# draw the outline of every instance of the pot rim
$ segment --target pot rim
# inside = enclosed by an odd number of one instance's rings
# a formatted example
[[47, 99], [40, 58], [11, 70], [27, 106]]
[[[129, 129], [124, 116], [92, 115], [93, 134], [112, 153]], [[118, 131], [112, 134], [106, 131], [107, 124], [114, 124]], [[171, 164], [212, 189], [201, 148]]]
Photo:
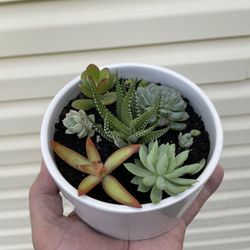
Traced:
[[112, 69], [123, 67], [142, 67], [148, 69], [167, 73], [167, 74], [172, 76], [181, 80], [191, 87], [195, 91], [197, 95], [200, 95], [206, 104], [206, 105], [212, 114], [214, 119], [215, 129], [215, 147], [209, 150], [213, 150], [210, 159], [206, 165], [206, 167], [198, 178], [198, 182], [184, 192], [177, 195], [166, 198], [157, 204], [147, 203], [149, 204], [142, 204], [142, 208], [135, 208], [123, 205], [112, 204], [97, 200], [88, 196], [78, 196], [77, 190], [66, 181], [59, 171], [54, 161], [49, 141], [49, 124], [50, 120], [53, 115], [54, 108], [56, 107], [58, 102], [65, 94], [71, 88], [80, 81], [80, 76], [75, 77], [58, 92], [49, 105], [43, 119], [42, 123], [40, 136], [41, 148], [43, 159], [48, 169], [50, 174], [66, 197], [72, 202], [72, 198], [77, 200], [79, 202], [96, 209], [108, 212], [129, 214], [130, 213], [140, 213], [157, 210], [170, 206], [185, 199], [193, 193], [200, 190], [200, 189], [206, 182], [215, 170], [220, 157], [223, 146], [223, 132], [221, 122], [218, 114], [214, 106], [210, 100], [199, 87], [190, 80], [176, 72], [172, 70], [158, 66], [140, 63], [119, 63], [108, 65], [103, 66]]

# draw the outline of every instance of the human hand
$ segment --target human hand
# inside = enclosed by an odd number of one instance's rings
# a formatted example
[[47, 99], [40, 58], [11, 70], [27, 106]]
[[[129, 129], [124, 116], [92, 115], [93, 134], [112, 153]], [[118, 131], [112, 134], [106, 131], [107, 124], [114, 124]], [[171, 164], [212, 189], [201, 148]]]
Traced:
[[117, 240], [97, 232], [81, 221], [77, 215], [72, 213], [68, 216], [63, 216], [63, 209], [62, 200], [57, 187], [47, 170], [46, 166], [42, 164], [40, 172], [30, 189], [30, 214], [31, 220], [33, 245], [36, 250], [92, 250], [152, 250], [182, 250], [186, 228], [198, 212], [209, 197], [213, 194], [220, 184], [223, 178], [223, 168], [218, 165], [214, 173], [205, 185], [203, 189], [192, 203], [183, 217], [175, 228], [168, 232], [160, 236], [151, 239], [135, 241], [127, 241]]

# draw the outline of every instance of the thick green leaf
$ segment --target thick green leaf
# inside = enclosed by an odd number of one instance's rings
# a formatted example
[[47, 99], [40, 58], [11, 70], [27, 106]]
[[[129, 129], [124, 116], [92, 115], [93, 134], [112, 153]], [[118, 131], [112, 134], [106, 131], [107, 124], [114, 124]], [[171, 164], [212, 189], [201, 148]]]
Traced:
[[110, 175], [108, 175], [104, 177], [102, 183], [103, 188], [108, 195], [113, 199], [118, 202], [122, 204], [138, 208], [141, 208], [141, 206], [134, 196], [133, 196], [119, 183], [117, 179]]
[[91, 139], [91, 138], [88, 137], [86, 141], [86, 151], [88, 159], [90, 162], [94, 162], [98, 163], [101, 162], [101, 158], [99, 153], [95, 145]]
[[162, 190], [158, 189], [156, 185], [154, 185], [151, 191], [150, 196], [151, 201], [155, 204], [159, 203], [161, 201], [162, 197]]
[[153, 131], [146, 135], [141, 138], [140, 141], [141, 144], [145, 144], [153, 140], [155, 140], [165, 134], [168, 130], [168, 128], [163, 128], [165, 129], [161, 129], [159, 130]]
[[158, 176], [156, 181], [156, 185], [158, 189], [163, 190], [164, 189], [166, 185], [165, 180], [165, 178], [161, 176]]
[[162, 175], [166, 173], [168, 169], [168, 158], [166, 154], [162, 154], [159, 158], [157, 163], [156, 166], [156, 172], [159, 174], [157, 175]]
[[106, 168], [108, 173], [112, 172], [113, 170], [119, 166], [124, 162], [132, 155], [138, 151], [140, 147], [140, 144], [133, 144], [119, 149], [112, 153], [105, 162], [104, 165]]
[[90, 76], [94, 81], [95, 84], [98, 83], [99, 79], [100, 71], [98, 67], [94, 64], [89, 64], [86, 69], [85, 72], [86, 72], [86, 76]]
[[130, 124], [133, 119], [131, 103], [133, 98], [135, 97], [135, 82], [133, 82], [130, 86], [130, 87], [124, 98], [123, 98], [121, 110], [122, 115], [121, 118], [122, 122], [128, 126], [130, 126]]
[[136, 165], [132, 163], [124, 163], [124, 165], [128, 171], [135, 175], [136, 176], [143, 177], [147, 177], [145, 176], [151, 175], [151, 172], [145, 169], [146, 168], [141, 168], [141, 167]]
[[147, 160], [148, 150], [146, 146], [144, 145], [143, 144], [140, 148], [139, 152], [139, 156], [141, 161], [146, 168], [147, 165]]
[[183, 192], [189, 188], [191, 186], [184, 186], [176, 185], [165, 179], [165, 187], [164, 191], [170, 195], [176, 195]]
[[99, 80], [104, 79], [109, 79], [110, 77], [110, 72], [108, 68], [103, 68], [100, 72], [99, 76]]
[[110, 105], [114, 103], [116, 100], [116, 93], [114, 92], [108, 92], [106, 93], [101, 96], [101, 100], [104, 105], [107, 106], [105, 105]]
[[140, 192], [145, 193], [149, 191], [151, 190], [149, 189], [153, 188], [151, 186], [147, 186], [142, 182], [140, 183], [139, 184], [137, 190]]
[[109, 89], [109, 80], [107, 79], [102, 79], [101, 81], [100, 79], [100, 83], [99, 81], [97, 87], [97, 92], [98, 94], [102, 94], [106, 93]]
[[186, 186], [190, 186], [197, 182], [197, 180], [192, 179], [180, 178], [177, 178], [169, 180], [170, 182], [174, 184]]
[[82, 109], [86, 111], [92, 109], [94, 106], [93, 100], [89, 99], [77, 99], [79, 100], [74, 100], [71, 105], [74, 108], [79, 110]]
[[84, 178], [81, 182], [78, 187], [78, 194], [79, 196], [83, 195], [87, 193], [91, 190], [101, 182], [103, 178], [102, 176], [96, 176], [91, 175], [87, 176], [85, 179]]
[[95, 89], [96, 87], [94, 81], [91, 77], [87, 77], [89, 78], [86, 80], [82, 80], [82, 82], [79, 86], [80, 90], [86, 97], [91, 98], [92, 98], [91, 87], [92, 85]]
[[141, 183], [142, 183], [142, 178], [138, 176], [134, 176], [131, 180], [130, 182], [133, 184], [138, 185]]
[[122, 106], [124, 95], [123, 90], [120, 83], [119, 82], [118, 80], [116, 83], [116, 113], [119, 120], [121, 120], [122, 114]]
[[205, 164], [204, 161], [201, 161], [201, 163], [197, 163], [188, 165], [186, 165], [175, 170], [171, 173], [164, 175], [167, 179], [174, 179], [182, 176], [186, 174], [190, 174], [192, 175], [197, 173], [203, 168]]
[[118, 131], [121, 131], [122, 133], [129, 134], [129, 128], [117, 119], [106, 107], [102, 104], [101, 99], [96, 90], [93, 86], [91, 86], [91, 90], [93, 97], [94, 102], [96, 109], [103, 120], [106, 119], [109, 123], [109, 127]]
[[152, 186], [156, 183], [157, 177], [156, 175], [151, 175], [153, 174], [149, 175], [143, 178], [143, 183], [147, 186]]
[[175, 158], [175, 162], [176, 166], [175, 168], [178, 168], [183, 165], [183, 164], [186, 160], [187, 159], [189, 154], [189, 150], [186, 150], [178, 154]]
[[64, 161], [69, 165], [74, 168], [82, 172], [89, 174], [93, 173], [92, 172], [86, 169], [84, 169], [80, 166], [85, 165], [89, 165], [91, 164], [89, 160], [87, 158], [80, 154], [61, 144], [54, 141], [51, 141], [51, 145], [54, 152]]

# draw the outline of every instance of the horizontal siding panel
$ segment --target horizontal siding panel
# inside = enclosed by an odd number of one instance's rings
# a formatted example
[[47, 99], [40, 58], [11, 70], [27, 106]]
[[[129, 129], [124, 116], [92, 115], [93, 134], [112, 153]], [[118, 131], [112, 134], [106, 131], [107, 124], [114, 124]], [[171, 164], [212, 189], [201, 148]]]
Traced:
[[249, 166], [250, 158], [250, 144], [246, 144], [248, 145], [236, 145], [224, 147], [223, 149], [221, 158], [220, 163], [226, 167], [228, 169], [237, 169], [237, 168]]
[[185, 243], [184, 248], [184, 250], [201, 250], [199, 249], [206, 250], [212, 250], [210, 249], [216, 250], [220, 250], [224, 249], [231, 250], [241, 250], [242, 248], [249, 249], [250, 241], [250, 237], [248, 236], [244, 236], [246, 237], [231, 237], [226, 239], [216, 240], [208, 239], [203, 241], [199, 241], [187, 243]]
[[28, 209], [29, 207], [29, 203], [28, 199], [29, 189], [27, 188], [25, 189], [18, 189], [3, 191], [1, 189], [0, 194], [0, 201], [1, 205], [0, 207], [0, 211], [4, 211], [4, 210], [8, 211], [13, 209], [14, 208], [19, 210], [24, 209]]
[[250, 234], [250, 223], [245, 223], [241, 224], [230, 224], [213, 227], [192, 228], [188, 228], [185, 239], [186, 239], [186, 242], [207, 240], [210, 239], [222, 239], [234, 237], [242, 237], [249, 236]]
[[[7, 250], [15, 249], [14, 247], [16, 247], [16, 249], [25, 249], [30, 247], [32, 246], [31, 243], [32, 242], [31, 237], [31, 230], [29, 227], [23, 228], [4, 229], [0, 229], [0, 241], [1, 243], [0, 250], [6, 249]], [[25, 245], [25, 248], [21, 248], [24, 247]], [[14, 243], [15, 245], [12, 244]]]
[[28, 100], [8, 102], [0, 102], [0, 111], [1, 115], [0, 120], [1, 127], [0, 136], [19, 134], [38, 133], [40, 130], [42, 118], [45, 112], [50, 101], [50, 99], [40, 99], [36, 100]]
[[232, 170], [228, 170], [225, 165], [225, 176], [222, 184], [220, 188], [220, 190], [229, 190], [250, 189], [250, 169], [243, 169], [245, 170], [238, 169], [236, 168]]
[[[139, 2], [119, 2], [115, 4], [111, 1], [99, 2], [101, 1], [74, 1], [74, 4], [68, 1], [56, 1], [29, 3], [23, 5], [3, 6], [0, 11], [1, 20], [0, 37], [1, 44], [0, 49], [0, 56], [5, 57], [11, 56], [70, 51], [90, 50], [104, 48], [124, 47], [142, 45], [185, 41], [237, 36], [244, 36], [250, 34], [250, 28], [248, 24], [250, 21], [250, 3], [246, 0], [220, 0], [202, 1], [193, 0], [191, 1], [157, 1], [157, 3], [149, 1]], [[108, 35], [100, 37], [104, 30]], [[32, 13], [32, 22], [29, 21], [30, 13]]]
[[[222, 210], [228, 208], [250, 207], [250, 188], [248, 187], [243, 189], [235, 190], [230, 190], [230, 192], [227, 191], [229, 190], [222, 191], [221, 189], [222, 187], [221, 187], [209, 200], [205, 205], [202, 210], [203, 211], [207, 211]], [[224, 185], [224, 181], [223, 180], [222, 186], [223, 186]]]
[[11, 136], [1, 137], [0, 142], [0, 165], [13, 164], [17, 164], [21, 162], [24, 163], [29, 163], [38, 161], [42, 158], [41, 155], [40, 148], [39, 135], [37, 134], [26, 134], [28, 135]]
[[208, 41], [165, 45], [147, 46], [128, 48], [107, 50], [89, 51], [85, 52], [45, 55], [33, 57], [24, 57], [5, 59], [0, 60], [0, 86], [1, 90], [0, 97], [0, 101], [23, 99], [51, 97], [63, 86], [70, 80], [77, 75], [91, 62], [101, 65], [113, 63], [134, 61], [159, 65], [171, 68], [183, 74], [196, 82], [200, 83], [227, 81], [236, 81], [245, 80], [249, 63], [250, 45], [250, 38], [232, 39]]
[[0, 246], [0, 250], [34, 250], [33, 245], [31, 243], [17, 244], [13, 244], [13, 240], [12, 242], [11, 240], [12, 244], [10, 245], [2, 245]]
[[196, 218], [191, 224], [192, 228], [205, 227], [207, 227], [219, 225], [223, 225], [236, 223], [243, 223], [250, 222], [249, 220], [250, 212], [250, 207], [244, 207], [242, 208], [228, 208], [223, 210], [209, 211], [202, 211], [198, 214]]
[[11, 210], [7, 211], [2, 211], [0, 214], [0, 230], [15, 228], [19, 228], [28, 227], [30, 226], [29, 217], [29, 210]]
[[21, 188], [30, 186], [30, 185], [34, 179], [40, 168], [40, 164], [36, 164], [32, 163], [30, 164], [24, 164], [12, 165], [4, 166], [0, 167], [0, 190], [10, 190], [16, 188]]
[[[249, 115], [245, 117], [245, 121], [249, 124], [250, 116], [249, 108], [250, 104], [250, 79], [245, 81], [229, 82], [200, 85], [203, 90], [211, 99], [215, 105], [220, 115], [226, 116], [235, 115], [245, 114]], [[232, 119], [236, 119], [235, 123], [237, 123], [237, 117]]]

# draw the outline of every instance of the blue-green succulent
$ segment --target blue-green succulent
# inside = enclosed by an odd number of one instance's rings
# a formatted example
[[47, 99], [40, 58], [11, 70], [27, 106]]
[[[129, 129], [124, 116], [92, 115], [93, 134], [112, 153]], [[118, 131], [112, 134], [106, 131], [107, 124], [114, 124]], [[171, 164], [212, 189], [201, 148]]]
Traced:
[[131, 181], [133, 184], [138, 185], [138, 191], [143, 192], [147, 192], [151, 190], [150, 195], [151, 200], [153, 203], [157, 203], [161, 201], [163, 192], [165, 192], [170, 195], [176, 195], [183, 192], [192, 186], [197, 180], [193, 179], [185, 178], [184, 175], [193, 175], [199, 172], [205, 165], [205, 160], [203, 159], [197, 163], [187, 165], [183, 165], [187, 159], [189, 154], [189, 150], [186, 150], [176, 155], [175, 154], [175, 144], [164, 144], [158, 145], [158, 140], [154, 141], [151, 141], [148, 146], [144, 145], [141, 146], [139, 152], [139, 159], [135, 159], [135, 163], [125, 163], [124, 165], [128, 171], [135, 175], [135, 176]]
[[[166, 86], [161, 86], [152, 83], [144, 87], [139, 86], [136, 91], [137, 95], [138, 105], [142, 112], [149, 110], [159, 99], [160, 101], [160, 118], [158, 126], [167, 126], [171, 129], [175, 130], [180, 131], [186, 128], [185, 122], [189, 117], [188, 113], [185, 110], [187, 106], [186, 102], [183, 99], [180, 93], [174, 89], [170, 87]], [[156, 117], [155, 117], [149, 122], [153, 123]]]
[[180, 147], [184, 148], [188, 148], [192, 146], [194, 141], [194, 139], [193, 138], [198, 136], [202, 133], [200, 132], [202, 131], [195, 129], [193, 130], [192, 130], [188, 133], [182, 134], [180, 131], [180, 134], [178, 136], [178, 142]]

